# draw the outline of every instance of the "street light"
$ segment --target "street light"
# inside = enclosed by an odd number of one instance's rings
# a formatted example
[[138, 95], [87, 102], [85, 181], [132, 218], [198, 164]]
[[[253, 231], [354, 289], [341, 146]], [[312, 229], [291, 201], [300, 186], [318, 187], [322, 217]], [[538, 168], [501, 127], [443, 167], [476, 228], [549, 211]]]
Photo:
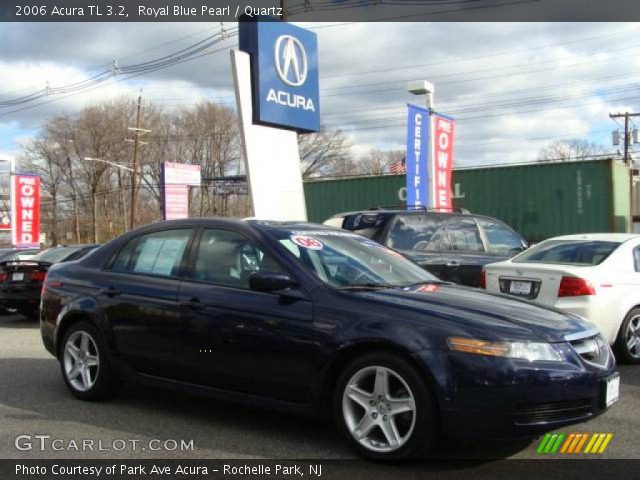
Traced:
[[426, 95], [426, 106], [428, 110], [433, 109], [433, 97], [435, 88], [433, 84], [425, 80], [420, 80], [416, 81], [411, 81], [407, 83], [407, 91], [415, 95]]
[[88, 157], [84, 157], [85, 162], [86, 161], [95, 161], [104, 163], [123, 169], [134, 172], [134, 169], [118, 163], [105, 160], [96, 158]]

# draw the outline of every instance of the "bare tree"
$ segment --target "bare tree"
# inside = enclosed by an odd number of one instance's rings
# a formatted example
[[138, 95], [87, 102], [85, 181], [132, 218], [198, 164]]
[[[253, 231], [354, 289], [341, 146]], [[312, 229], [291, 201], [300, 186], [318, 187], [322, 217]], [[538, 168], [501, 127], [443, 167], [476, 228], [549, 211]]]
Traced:
[[392, 163], [402, 161], [405, 155], [405, 152], [401, 150], [396, 150], [382, 151], [378, 149], [371, 149], [367, 155], [360, 158], [355, 165], [355, 172], [353, 173], [364, 175], [381, 175], [388, 172], [388, 168]]
[[345, 166], [352, 167], [349, 149], [349, 142], [339, 129], [332, 132], [323, 131], [298, 135], [298, 142], [303, 179], [321, 175], [334, 174], [345, 170]]
[[540, 150], [538, 157], [540, 162], [551, 162], [577, 160], [581, 160], [593, 158], [606, 152], [605, 148], [601, 145], [582, 139], [564, 139], [555, 141]]

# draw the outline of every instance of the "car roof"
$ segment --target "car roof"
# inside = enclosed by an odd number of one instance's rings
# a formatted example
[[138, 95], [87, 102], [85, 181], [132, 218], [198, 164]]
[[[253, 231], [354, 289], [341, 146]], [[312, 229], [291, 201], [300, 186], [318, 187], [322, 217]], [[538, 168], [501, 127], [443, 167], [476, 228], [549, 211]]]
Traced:
[[605, 241], [618, 242], [622, 243], [634, 239], [640, 239], [640, 234], [614, 233], [588, 233], [584, 234], [576, 234], [553, 237], [548, 240], [582, 240]]
[[285, 221], [263, 220], [252, 219], [245, 221], [255, 227], [265, 229], [263, 228], [274, 229], [282, 229], [289, 230], [296, 229], [315, 230], [313, 229], [322, 230], [333, 229], [325, 225], [308, 222], [298, 221]]

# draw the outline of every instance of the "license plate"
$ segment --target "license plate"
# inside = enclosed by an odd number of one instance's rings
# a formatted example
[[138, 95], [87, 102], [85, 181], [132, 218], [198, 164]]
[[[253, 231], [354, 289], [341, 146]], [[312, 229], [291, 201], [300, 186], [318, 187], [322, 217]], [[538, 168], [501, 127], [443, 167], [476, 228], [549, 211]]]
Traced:
[[612, 404], [616, 403], [619, 399], [619, 394], [620, 376], [616, 374], [616, 376], [608, 378], [606, 381], [605, 399], [605, 403], [606, 407], [610, 407]]
[[509, 293], [521, 295], [529, 295], [531, 291], [531, 282], [521, 281], [511, 281], [510, 287], [509, 289]]
[[13, 273], [12, 278], [13, 281], [23, 281], [24, 277], [24, 273], [22, 272], [16, 272], [18, 273]]

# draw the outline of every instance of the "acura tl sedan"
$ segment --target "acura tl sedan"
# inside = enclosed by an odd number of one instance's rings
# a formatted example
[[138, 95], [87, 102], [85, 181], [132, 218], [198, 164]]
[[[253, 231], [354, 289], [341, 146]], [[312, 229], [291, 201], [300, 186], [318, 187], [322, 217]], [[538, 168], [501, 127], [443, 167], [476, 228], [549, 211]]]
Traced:
[[615, 346], [620, 359], [628, 363], [640, 364], [640, 234], [600, 233], [561, 236], [549, 239], [510, 260], [484, 266], [482, 285], [488, 290], [512, 295], [538, 303], [555, 307], [584, 317], [596, 324], [610, 344]]
[[62, 376], [70, 392], [81, 400], [97, 400], [113, 394], [121, 381], [173, 387], [225, 399], [311, 415], [329, 415], [360, 454], [369, 458], [395, 459], [418, 455], [433, 445], [440, 434], [458, 438], [525, 437], [589, 419], [603, 412], [618, 400], [619, 377], [609, 345], [592, 324], [574, 315], [521, 301], [443, 282], [394, 251], [354, 233], [314, 224], [221, 219], [187, 219], [148, 225], [117, 238], [76, 263], [52, 265], [45, 280], [41, 308], [41, 332], [45, 347], [59, 360]]

